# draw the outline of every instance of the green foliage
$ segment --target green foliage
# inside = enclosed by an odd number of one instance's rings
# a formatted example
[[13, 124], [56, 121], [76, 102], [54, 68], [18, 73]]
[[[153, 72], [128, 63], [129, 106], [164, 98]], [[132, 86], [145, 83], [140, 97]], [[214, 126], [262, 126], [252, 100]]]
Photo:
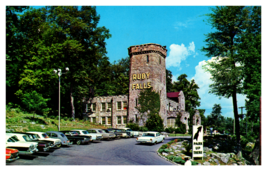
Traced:
[[172, 72], [170, 70], [166, 69], [166, 92], [171, 92], [172, 90], [173, 85], [172, 84]]
[[194, 161], [191, 161], [191, 164], [194, 165], [198, 165], [198, 162]]
[[160, 149], [165, 149], [169, 147], [165, 144], [161, 146]]
[[133, 130], [134, 131], [138, 131], [139, 129], [139, 125], [135, 123], [129, 123], [125, 126]]
[[175, 130], [175, 128], [171, 127], [167, 127], [167, 129], [166, 127], [164, 131], [169, 133], [173, 133]]
[[192, 143], [188, 142], [189, 141], [185, 141], [181, 144], [185, 147], [187, 153], [189, 153], [192, 148]]
[[224, 119], [222, 115], [221, 114], [221, 108], [220, 104], [214, 104], [214, 106], [213, 106], [211, 114], [207, 116], [207, 125], [213, 126], [214, 129], [213, 130], [220, 128], [222, 124]]
[[158, 93], [152, 90], [152, 88], [148, 89], [144, 89], [142, 92], [141, 90], [138, 100], [138, 104], [139, 104], [136, 108], [140, 113], [142, 115], [146, 113], [158, 113], [160, 109], [160, 97]]
[[139, 127], [139, 131], [145, 132], [148, 131], [148, 128], [144, 126], [143, 127]]
[[163, 122], [163, 119], [158, 115], [160, 114], [154, 113], [150, 113], [149, 116], [148, 120], [147, 118], [146, 127], [149, 129], [147, 130], [161, 132], [164, 130]]
[[174, 157], [173, 155], [169, 155], [168, 157], [167, 155], [167, 159], [172, 161]]
[[186, 133], [186, 125], [181, 122], [181, 114], [177, 115], [177, 117], [175, 121], [175, 124], [179, 127], [174, 131], [177, 132], [184, 134]]
[[184, 164], [185, 163], [185, 159], [184, 161], [181, 157], [178, 157], [174, 156], [173, 160], [175, 163]]
[[49, 108], [47, 108], [47, 101], [50, 99], [47, 99], [43, 98], [41, 94], [40, 94], [35, 91], [30, 92], [25, 94], [24, 95], [22, 99], [22, 103], [27, 107], [25, 108], [29, 111], [38, 112], [44, 113], [49, 111]]

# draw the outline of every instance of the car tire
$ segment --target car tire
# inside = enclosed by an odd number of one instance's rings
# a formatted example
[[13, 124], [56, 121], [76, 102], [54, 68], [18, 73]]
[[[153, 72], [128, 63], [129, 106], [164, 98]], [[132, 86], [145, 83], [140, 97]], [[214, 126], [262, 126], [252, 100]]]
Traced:
[[82, 144], [81, 143], [81, 140], [79, 140], [75, 143], [78, 145]]

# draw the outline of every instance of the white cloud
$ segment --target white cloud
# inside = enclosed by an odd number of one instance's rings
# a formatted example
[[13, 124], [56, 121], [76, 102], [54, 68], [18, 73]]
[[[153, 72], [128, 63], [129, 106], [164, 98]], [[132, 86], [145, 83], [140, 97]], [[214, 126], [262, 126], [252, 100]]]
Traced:
[[[190, 79], [194, 79], [198, 86], [199, 86], [198, 93], [201, 99], [201, 104], [200, 109], [206, 109], [205, 116], [210, 115], [212, 108], [215, 104], [220, 104], [222, 108], [222, 115], [226, 117], [233, 117], [233, 110], [232, 97], [228, 98], [230, 99], [224, 98], [222, 97], [221, 99], [213, 94], [209, 93], [209, 85], [212, 84], [211, 75], [210, 73], [206, 72], [205, 71], [205, 70], [201, 67], [207, 63], [206, 59], [204, 60], [199, 62], [199, 63], [195, 68], [196, 74]], [[245, 96], [243, 95], [239, 95], [238, 93], [237, 97], [238, 103], [238, 107], [245, 106]], [[216, 59], [214, 58], [213, 58], [207, 61], [209, 61]], [[240, 109], [238, 113], [241, 113]], [[244, 109], [242, 113], [245, 113]]]
[[168, 57], [167, 55], [166, 62], [166, 66], [167, 68], [172, 66], [176, 67], [180, 67], [181, 62], [186, 59], [189, 55], [191, 55], [195, 53], [195, 46], [194, 42], [191, 42], [187, 48], [184, 44], [179, 45], [177, 44], [171, 44], [170, 47], [170, 52]]

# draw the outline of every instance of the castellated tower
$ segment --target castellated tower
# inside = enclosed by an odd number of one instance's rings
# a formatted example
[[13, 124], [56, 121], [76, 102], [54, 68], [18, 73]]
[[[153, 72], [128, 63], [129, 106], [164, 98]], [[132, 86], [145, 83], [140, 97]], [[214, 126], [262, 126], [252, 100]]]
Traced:
[[[144, 125], [143, 121], [139, 118], [140, 116], [136, 107], [138, 103], [137, 101], [141, 90], [152, 87], [154, 91], [158, 92], [160, 95], [160, 104], [161, 104], [159, 113], [163, 121], [164, 126], [168, 125], [167, 124], [166, 98], [166, 73], [165, 60], [167, 53], [167, 48], [158, 44], [150, 43], [149, 44], [145, 44], [133, 46], [128, 47], [128, 51], [130, 58], [129, 90], [128, 111], [128, 120], [136, 122], [141, 126], [145, 126]], [[148, 119], [146, 117], [144, 123]]]

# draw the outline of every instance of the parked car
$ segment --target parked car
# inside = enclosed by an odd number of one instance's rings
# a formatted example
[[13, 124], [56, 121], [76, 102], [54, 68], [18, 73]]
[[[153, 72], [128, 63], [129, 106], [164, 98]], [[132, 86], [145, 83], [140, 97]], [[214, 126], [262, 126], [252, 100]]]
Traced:
[[96, 141], [99, 141], [103, 139], [103, 135], [99, 133], [98, 134], [96, 130], [87, 130], [88, 133], [93, 136], [94, 134], [96, 137], [97, 138], [92, 140]]
[[108, 128], [104, 130], [108, 130], [106, 131], [111, 132], [115, 134], [117, 139], [120, 139], [122, 136], [122, 132], [121, 131], [117, 131], [119, 130], [115, 128]]
[[54, 147], [60, 147], [61, 145], [61, 140], [59, 139], [53, 138], [49, 138], [49, 136], [44, 132], [39, 132], [31, 131], [26, 133], [31, 133], [36, 135], [36, 138], [38, 135], [38, 140], [48, 141], [52, 142]]
[[[97, 133], [102, 135], [103, 139], [110, 140], [108, 139], [115, 138], [115, 136], [113, 137], [113, 134], [108, 133], [105, 131], [101, 129], [91, 128], [93, 129], [90, 129], [86, 130], [90, 133]], [[111, 134], [112, 136], [110, 136]]]
[[137, 137], [136, 140], [136, 142], [141, 143], [146, 143], [155, 144], [160, 142], [164, 142], [164, 137], [158, 132], [145, 132], [141, 137]]
[[73, 130], [71, 131], [75, 131], [80, 135], [86, 136], [90, 136], [91, 138], [90, 142], [91, 141], [98, 141], [102, 139], [103, 138], [101, 134], [93, 133], [89, 133], [88, 131], [84, 130]]
[[130, 137], [138, 137], [139, 136], [139, 132], [138, 131], [134, 131], [129, 128], [121, 128], [123, 129], [127, 132], [131, 133], [130, 134]]
[[9, 162], [14, 161], [18, 159], [19, 159], [19, 155], [17, 154], [19, 154], [19, 150], [10, 148], [6, 148], [6, 161]]
[[115, 139], [116, 137], [115, 133], [107, 131], [108, 130], [102, 129], [102, 131], [108, 134], [109, 134], [109, 139]]
[[122, 129], [117, 129], [117, 131], [122, 133], [122, 137], [125, 138], [129, 138], [130, 136], [130, 132], [126, 132], [126, 130]]
[[32, 153], [38, 152], [37, 145], [37, 143], [27, 142], [23, 142], [19, 141], [17, 137], [15, 136], [17, 135], [13, 135], [10, 133], [6, 133], [6, 147], [9, 148], [13, 148], [18, 150], [19, 151], [19, 155], [24, 154], [34, 154]]
[[83, 136], [78, 134], [78, 132], [74, 131], [62, 131], [62, 133], [64, 133], [67, 138], [73, 143], [78, 144], [76, 145], [84, 144], [88, 144], [90, 142], [91, 138], [92, 137], [87, 136]]
[[56, 138], [61, 140], [61, 144], [64, 145], [69, 146], [67, 145], [71, 145], [70, 139], [69, 141], [68, 139], [64, 134], [64, 133], [56, 131], [49, 131], [47, 132], [46, 132], [48, 136], [52, 138]]
[[38, 151], [48, 151], [49, 149], [49, 144], [44, 142], [33, 141], [27, 134], [19, 133], [13, 133], [12, 134], [17, 136], [15, 137], [17, 137], [19, 141], [26, 142], [32, 142], [37, 143], [37, 147]]
[[[38, 140], [39, 136], [38, 134], [29, 133], [25, 132], [23, 132], [23, 134], [27, 134], [30, 139], [34, 142], [46, 143], [49, 148], [53, 148], [54, 146], [53, 142], [45, 140]], [[20, 132], [15, 132], [18, 133]]]

